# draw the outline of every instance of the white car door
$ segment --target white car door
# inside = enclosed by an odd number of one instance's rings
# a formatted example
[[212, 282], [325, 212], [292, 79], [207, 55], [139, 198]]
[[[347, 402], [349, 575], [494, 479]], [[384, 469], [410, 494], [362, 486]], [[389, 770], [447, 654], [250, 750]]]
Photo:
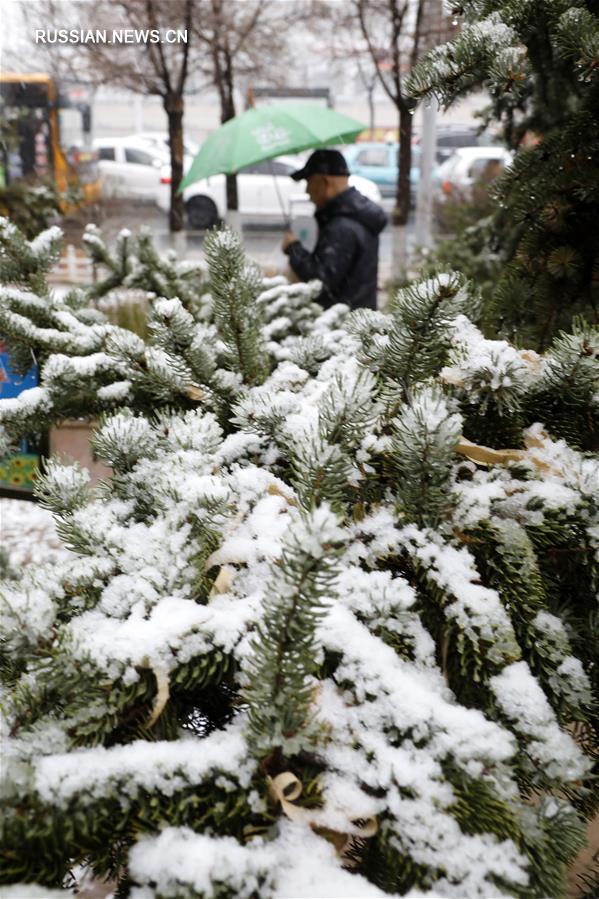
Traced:
[[291, 172], [296, 170], [298, 166], [288, 164], [279, 160], [275, 159], [253, 164], [244, 168], [238, 175], [238, 185], [241, 213], [252, 217], [280, 221], [289, 214], [289, 203], [290, 197], [298, 193], [298, 185], [289, 176]]
[[305, 194], [305, 181], [299, 184], [291, 179], [290, 174], [302, 165], [292, 164], [276, 159], [260, 162], [256, 167], [257, 171], [253, 176], [254, 182], [254, 192], [257, 197], [256, 213], [271, 220], [281, 221], [289, 216], [291, 200], [299, 195]]
[[259, 162], [243, 168], [238, 174], [237, 181], [239, 197], [239, 209], [242, 214], [254, 217], [259, 217], [267, 212], [265, 205], [268, 176], [267, 171], [267, 163]]
[[135, 197], [150, 199], [154, 199], [160, 184], [161, 168], [161, 160], [152, 153], [140, 148], [131, 146], [124, 146], [124, 172], [126, 180], [125, 195]]
[[120, 155], [122, 148], [112, 145], [103, 145], [95, 147], [98, 153], [98, 170], [99, 170], [103, 196], [111, 196], [117, 194], [120, 186], [124, 183], [124, 176], [123, 165]]
[[292, 198], [302, 197], [309, 203], [309, 199], [305, 191], [306, 184], [304, 180], [297, 182], [290, 177], [291, 173], [301, 167], [301, 162], [290, 164], [276, 159], [272, 161], [266, 194], [268, 199], [268, 204], [274, 216], [282, 217], [281, 204], [287, 218], [290, 214]]

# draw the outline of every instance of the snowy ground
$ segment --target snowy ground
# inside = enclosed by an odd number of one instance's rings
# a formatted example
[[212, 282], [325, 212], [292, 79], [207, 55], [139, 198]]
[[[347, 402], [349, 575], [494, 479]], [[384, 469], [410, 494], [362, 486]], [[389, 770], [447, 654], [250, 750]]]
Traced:
[[17, 572], [30, 564], [56, 560], [72, 554], [61, 543], [56, 531], [52, 515], [33, 502], [1, 498], [0, 503], [0, 546], [7, 552], [10, 564]]

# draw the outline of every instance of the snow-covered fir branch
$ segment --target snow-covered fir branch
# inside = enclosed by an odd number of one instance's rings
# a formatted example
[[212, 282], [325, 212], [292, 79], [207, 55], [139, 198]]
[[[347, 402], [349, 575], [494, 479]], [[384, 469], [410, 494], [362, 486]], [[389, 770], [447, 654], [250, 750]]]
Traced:
[[[151, 299], [149, 340], [106, 324], [91, 326], [44, 297], [58, 338], [42, 367], [42, 387], [0, 407], [8, 431], [69, 409], [66, 398], [78, 390], [91, 417], [103, 412], [94, 435], [94, 452], [112, 468], [112, 477], [94, 488], [79, 469], [51, 462], [37, 489], [73, 555], [0, 584], [6, 796], [3, 801], [7, 883], [66, 885], [72, 864], [90, 865], [98, 876], [116, 876], [135, 899], [210, 896], [397, 896], [542, 899], [563, 894], [567, 865], [582, 844], [583, 809], [592, 805], [593, 686], [598, 664], [588, 636], [596, 601], [599, 536], [595, 462], [569, 438], [583, 406], [590, 422], [597, 413], [597, 389], [586, 359], [597, 351], [587, 331], [540, 356], [485, 337], [464, 315], [475, 290], [452, 273], [400, 291], [390, 313], [351, 313], [341, 305], [322, 313], [313, 303], [314, 285], [263, 284], [226, 230], [213, 235], [206, 298], [197, 304], [168, 294]], [[26, 293], [20, 315], [33, 326], [39, 304]], [[10, 292], [3, 301], [12, 310], [20, 297]]]

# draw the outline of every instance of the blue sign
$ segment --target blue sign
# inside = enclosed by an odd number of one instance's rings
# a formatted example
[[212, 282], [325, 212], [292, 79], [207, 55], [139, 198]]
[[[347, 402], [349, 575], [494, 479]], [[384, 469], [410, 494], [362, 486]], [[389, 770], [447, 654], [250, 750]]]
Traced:
[[[0, 460], [0, 489], [21, 490], [30, 492], [33, 488], [34, 479], [39, 467], [40, 455], [36, 448], [26, 440], [21, 440], [18, 453], [6, 459]], [[18, 374], [11, 367], [8, 353], [5, 345], [0, 341], [0, 399], [16, 398], [23, 390], [38, 386], [38, 365], [32, 365], [25, 375]]]

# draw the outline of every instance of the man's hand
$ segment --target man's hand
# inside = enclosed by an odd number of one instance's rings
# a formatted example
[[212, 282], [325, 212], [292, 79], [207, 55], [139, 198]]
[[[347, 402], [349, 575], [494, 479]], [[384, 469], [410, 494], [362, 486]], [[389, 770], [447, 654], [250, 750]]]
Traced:
[[299, 237], [291, 230], [286, 230], [283, 235], [281, 246], [282, 251], [285, 252], [288, 246], [292, 243], [299, 241]]

